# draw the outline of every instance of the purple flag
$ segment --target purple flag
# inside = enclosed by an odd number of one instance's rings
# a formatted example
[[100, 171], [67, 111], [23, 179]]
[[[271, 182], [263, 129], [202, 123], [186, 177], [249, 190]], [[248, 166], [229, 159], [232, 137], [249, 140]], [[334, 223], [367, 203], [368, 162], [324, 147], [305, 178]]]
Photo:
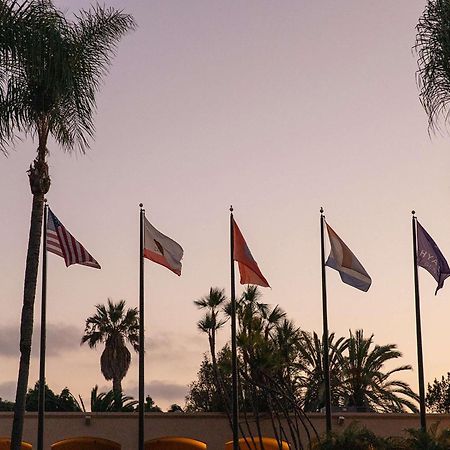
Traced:
[[443, 287], [445, 279], [450, 276], [450, 268], [445, 258], [432, 238], [421, 225], [417, 222], [418, 251], [417, 258], [417, 264], [425, 269], [435, 278], [438, 283], [435, 293], [436, 296], [438, 290]]

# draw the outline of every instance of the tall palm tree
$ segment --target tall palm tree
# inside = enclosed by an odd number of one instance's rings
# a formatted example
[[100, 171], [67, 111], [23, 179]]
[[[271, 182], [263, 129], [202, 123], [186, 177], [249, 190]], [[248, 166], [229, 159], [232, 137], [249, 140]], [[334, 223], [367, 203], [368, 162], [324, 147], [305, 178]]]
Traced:
[[373, 333], [369, 338], [365, 338], [362, 330], [357, 330], [355, 334], [351, 332], [348, 341], [348, 355], [341, 358], [343, 376], [342, 385], [346, 398], [347, 407], [364, 412], [372, 411], [387, 412], [403, 412], [405, 408], [417, 413], [417, 407], [415, 403], [417, 396], [405, 382], [398, 380], [391, 380], [391, 375], [412, 369], [410, 365], [404, 365], [384, 372], [384, 365], [403, 356], [396, 348], [396, 345], [390, 344], [373, 346]]
[[117, 399], [121, 397], [122, 391], [121, 381], [126, 375], [131, 362], [131, 354], [126, 345], [127, 341], [137, 353], [139, 350], [139, 327], [138, 312], [137, 308], [133, 308], [125, 309], [125, 300], [120, 300], [117, 304], [113, 303], [111, 299], [108, 299], [107, 306], [103, 305], [96, 305], [96, 314], [87, 318], [84, 335], [81, 340], [81, 344], [88, 343], [90, 348], [95, 348], [99, 344], [106, 344], [100, 359], [101, 371], [106, 380], [113, 380], [113, 391]]
[[417, 80], [420, 91], [420, 100], [428, 116], [429, 129], [433, 131], [439, 130], [439, 123], [442, 118], [445, 124], [449, 122], [450, 90], [450, 2], [446, 0], [428, 0], [424, 11], [418, 22], [415, 48], [418, 58]]
[[[262, 301], [260, 291], [257, 286], [248, 285], [237, 302], [236, 312], [238, 325], [237, 331], [239, 391], [239, 401], [242, 420], [238, 424], [242, 436], [247, 436], [254, 443], [263, 436], [263, 421], [269, 420], [273, 427], [274, 436], [280, 443], [288, 434], [294, 449], [302, 448], [300, 432], [301, 426], [308, 435], [315, 431], [304, 415], [297, 400], [298, 389], [297, 384], [298, 370], [294, 365], [299, 353], [300, 330], [286, 317], [286, 313], [277, 305], [272, 307]], [[200, 379], [190, 385], [190, 394], [187, 399], [190, 409], [201, 410], [217, 404], [224, 408], [230, 420], [231, 364], [231, 353], [228, 343], [217, 358], [219, 367], [215, 370], [208, 361], [204, 361], [198, 374]], [[196, 302], [199, 307], [208, 309], [207, 316], [198, 322], [199, 328], [210, 336], [225, 322], [223, 318], [231, 317], [231, 303], [224, 304], [223, 290], [211, 290], [209, 295]], [[219, 392], [221, 397], [220, 402], [212, 402], [211, 390], [212, 378], [216, 388], [214, 393]], [[216, 341], [210, 337], [210, 347]]]
[[79, 13], [75, 22], [69, 22], [50, 0], [27, 0], [20, 2], [13, 0], [0, 0], [0, 151], [7, 154], [9, 144], [13, 143], [17, 133], [36, 138], [38, 145], [36, 157], [28, 170], [30, 186], [33, 197], [24, 284], [24, 291], [21, 321], [20, 358], [12, 437], [12, 450], [19, 450], [22, 436], [25, 402], [29, 370], [33, 326], [34, 304], [39, 257], [44, 199], [51, 185], [47, 161], [48, 152], [47, 143], [49, 135], [67, 152], [77, 149], [83, 153], [89, 148], [89, 141], [94, 135], [93, 115], [96, 107], [95, 97], [120, 39], [124, 34], [135, 27], [134, 19], [129, 15], [111, 8], [96, 7]]
[[237, 335], [238, 346], [241, 352], [242, 358], [253, 364], [257, 359], [261, 358], [260, 363], [264, 360], [270, 365], [274, 364], [274, 358], [279, 364], [279, 352], [275, 350], [275, 340], [280, 327], [287, 314], [277, 305], [272, 307], [265, 303], [261, 302], [261, 292], [258, 286], [248, 285], [242, 294], [237, 304], [236, 310], [239, 327]]
[[221, 318], [220, 314], [226, 301], [226, 297], [223, 289], [211, 287], [208, 295], [206, 295], [197, 300], [194, 300], [194, 303], [199, 309], [206, 310], [205, 315], [198, 321], [197, 326], [199, 329], [207, 334], [209, 343], [211, 356], [213, 364], [216, 368], [216, 338], [217, 332], [226, 322], [226, 320]]
[[226, 299], [224, 288], [211, 287], [208, 295], [203, 296], [200, 299], [194, 300], [194, 304], [201, 310], [206, 310], [205, 314], [197, 323], [198, 329], [207, 334], [210, 350], [212, 366], [216, 388], [222, 400], [229, 419], [229, 401], [224, 381], [219, 369], [216, 352], [216, 347], [217, 331], [226, 323], [226, 319], [221, 317], [221, 313], [225, 305]]
[[[282, 438], [289, 436], [292, 447], [296, 449], [303, 448], [300, 433], [301, 427], [307, 433], [314, 431], [313, 427], [309, 428], [308, 421], [300, 407], [298, 400], [298, 371], [295, 365], [299, 355], [298, 350], [301, 332], [286, 316], [286, 314], [279, 305], [271, 306], [261, 301], [261, 292], [258, 287], [248, 285], [237, 303], [237, 317], [239, 325], [237, 340], [239, 351], [239, 380], [241, 395], [241, 407], [250, 440], [261, 439], [263, 435], [262, 421], [269, 417], [273, 427], [273, 432], [281, 449]], [[252, 430], [255, 426], [257, 435]], [[275, 425], [283, 423], [279, 428]], [[252, 414], [248, 415], [249, 410]]]

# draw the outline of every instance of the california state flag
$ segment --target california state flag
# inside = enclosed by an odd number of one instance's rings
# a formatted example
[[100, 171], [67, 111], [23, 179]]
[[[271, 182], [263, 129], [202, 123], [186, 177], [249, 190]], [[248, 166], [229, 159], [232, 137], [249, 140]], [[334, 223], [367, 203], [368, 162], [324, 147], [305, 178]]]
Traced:
[[241, 232], [234, 219], [232, 219], [234, 246], [233, 250], [234, 260], [238, 262], [240, 277], [240, 284], [249, 284], [258, 285], [264, 287], [271, 287], [261, 272], [249, 249]]
[[182, 265], [181, 261], [183, 257], [184, 252], [181, 246], [173, 240], [160, 232], [144, 217], [144, 257], [154, 262], [164, 266], [173, 272], [180, 276], [181, 274]]

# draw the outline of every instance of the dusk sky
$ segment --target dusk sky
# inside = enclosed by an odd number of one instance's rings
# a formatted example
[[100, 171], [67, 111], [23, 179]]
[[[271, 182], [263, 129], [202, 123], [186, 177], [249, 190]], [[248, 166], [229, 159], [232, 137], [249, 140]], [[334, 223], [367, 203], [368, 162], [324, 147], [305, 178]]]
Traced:
[[[146, 390], [163, 409], [175, 402], [183, 405], [188, 383], [194, 380], [208, 342], [195, 326], [201, 315], [192, 302], [216, 286], [229, 290], [229, 206], [233, 203], [236, 221], [271, 288], [263, 290], [263, 300], [281, 306], [301, 329], [322, 333], [319, 208], [323, 205], [328, 222], [360, 260], [374, 281], [367, 294], [342, 283], [337, 272], [327, 268], [330, 330], [340, 335], [361, 328], [379, 344], [395, 343], [405, 356], [395, 365], [412, 364], [414, 371], [402, 377], [417, 390], [417, 376], [411, 231], [411, 210], [416, 209], [419, 220], [450, 259], [450, 135], [430, 136], [416, 86], [415, 27], [426, 0], [342, 0], [306, 1], [116, 0], [105, 3], [133, 14], [138, 24], [137, 30], [124, 38], [97, 100], [96, 137], [86, 155], [67, 155], [51, 140], [49, 144], [52, 185], [47, 197], [53, 212], [103, 267], [100, 271], [80, 266], [65, 267], [63, 259], [51, 254], [48, 258], [48, 342], [47, 383], [57, 392], [66, 386], [88, 404], [91, 387], [112, 388], [99, 372], [100, 347], [95, 351], [79, 344], [87, 317], [95, 312], [94, 304], [125, 298], [129, 307], [138, 306], [139, 203], [143, 201], [150, 223], [183, 246], [185, 253], [181, 278], [148, 260], [145, 264], [146, 302]], [[24, 270], [32, 199], [26, 171], [35, 155], [36, 144], [28, 137], [0, 160], [2, 214], [0, 219], [2, 291], [2, 313], [0, 317], [0, 397], [14, 400], [17, 375]], [[436, 282], [426, 271], [419, 269], [426, 382], [450, 372], [447, 331], [450, 314], [450, 282], [434, 297]], [[30, 387], [38, 380], [39, 283], [36, 304]], [[133, 363], [123, 383], [125, 393], [137, 396], [137, 355], [133, 355]], [[54, 1], [68, 15], [91, 4], [87, 0]], [[220, 333], [221, 344], [230, 338], [228, 324]]]

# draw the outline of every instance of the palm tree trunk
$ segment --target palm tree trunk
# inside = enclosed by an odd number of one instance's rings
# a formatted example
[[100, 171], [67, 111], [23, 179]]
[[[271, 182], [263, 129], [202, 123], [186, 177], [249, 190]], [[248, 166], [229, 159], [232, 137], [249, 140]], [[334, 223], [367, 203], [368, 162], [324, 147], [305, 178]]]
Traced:
[[25, 402], [28, 382], [33, 329], [34, 306], [39, 260], [44, 202], [44, 197], [50, 186], [50, 179], [48, 175], [48, 167], [45, 159], [47, 151], [44, 145], [39, 145], [37, 157], [28, 172], [31, 190], [33, 194], [33, 198], [29, 237], [25, 272], [23, 304], [21, 318], [20, 341], [20, 358], [13, 423], [11, 437], [11, 450], [20, 450], [22, 439], [25, 410]]
[[32, 342], [34, 305], [39, 259], [39, 255], [41, 238], [44, 195], [33, 195], [33, 202], [25, 274], [23, 303], [21, 319], [20, 342], [20, 360], [13, 423], [11, 440], [12, 442], [12, 450], [20, 450], [22, 437], [25, 408], [25, 400], [28, 384], [31, 348]]
[[230, 407], [230, 400], [225, 388], [225, 384], [222, 377], [218, 366], [215, 347], [215, 343], [216, 341], [215, 336], [215, 332], [213, 329], [212, 334], [209, 338], [210, 349], [212, 365], [213, 367], [214, 379], [217, 391], [218, 391], [223, 403], [228, 420], [231, 428], [232, 426], [232, 421]]
[[115, 377], [113, 379], [113, 392], [114, 396], [113, 403], [113, 411], [122, 411], [123, 404], [122, 403], [122, 391], [121, 378]]
[[116, 398], [120, 398], [122, 393], [122, 389], [121, 380], [122, 379], [114, 377], [116, 378], [113, 378], [113, 391], [115, 395]]

